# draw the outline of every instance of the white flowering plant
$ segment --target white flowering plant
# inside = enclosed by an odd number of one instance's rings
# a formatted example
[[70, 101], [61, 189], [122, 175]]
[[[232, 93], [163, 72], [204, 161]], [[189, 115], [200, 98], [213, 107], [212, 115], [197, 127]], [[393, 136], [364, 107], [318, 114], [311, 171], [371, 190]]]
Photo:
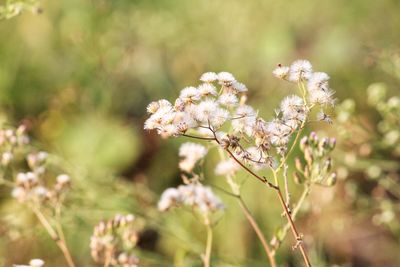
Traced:
[[[311, 266], [303, 241], [302, 235], [296, 227], [294, 220], [302, 201], [293, 205], [290, 197], [291, 193], [288, 184], [288, 161], [299, 141], [303, 130], [308, 123], [318, 121], [333, 123], [328, 111], [335, 105], [334, 91], [329, 87], [329, 76], [322, 72], [314, 72], [311, 63], [306, 60], [298, 60], [289, 66], [279, 65], [272, 73], [278, 78], [297, 85], [298, 93], [287, 96], [275, 111], [275, 117], [268, 121], [263, 119], [257, 110], [247, 103], [247, 87], [228, 72], [206, 72], [200, 78], [201, 84], [195, 87], [191, 86], [182, 89], [177, 99], [173, 102], [163, 99], [149, 104], [146, 109], [150, 115], [144, 124], [144, 129], [157, 131], [162, 138], [177, 137], [184, 137], [199, 141], [207, 142], [209, 148], [193, 143], [186, 143], [181, 146], [179, 154], [182, 158], [179, 164], [186, 185], [168, 189], [164, 192], [159, 203], [159, 209], [163, 211], [175, 206], [189, 205], [195, 207], [206, 214], [223, 207], [221, 202], [211, 192], [208, 188], [200, 184], [206, 182], [203, 176], [195, 173], [195, 165], [206, 156], [208, 149], [216, 148], [222, 157], [215, 169], [216, 174], [225, 176], [229, 188], [221, 190], [237, 198], [239, 205], [249, 223], [256, 233], [267, 255], [271, 266], [276, 266], [275, 253], [287, 230], [291, 230], [295, 240], [294, 248], [299, 249], [306, 266]], [[281, 233], [268, 242], [241, 196], [241, 186], [236, 177], [236, 173], [242, 169], [277, 195], [288, 223], [282, 227]], [[334, 146], [335, 140], [323, 138], [320, 142], [314, 134], [301, 142], [301, 147], [306, 159], [306, 167], [299, 163], [296, 177], [302, 176], [306, 192], [302, 198], [306, 197], [312, 184], [333, 184], [335, 174], [330, 174], [331, 160], [328, 156]], [[203, 259], [205, 267], [210, 266], [211, 241], [207, 241], [206, 255]], [[322, 171], [321, 166], [327, 169]]]
[[[56, 175], [52, 168], [58, 169], [59, 166], [51, 166], [48, 160], [51, 155], [43, 151], [38, 151], [30, 142], [30, 140], [26, 133], [27, 129], [23, 124], [16, 129], [9, 127], [0, 130], [0, 151], [1, 155], [0, 174], [0, 184], [8, 187], [11, 191], [11, 196], [17, 201], [33, 213], [46, 231], [62, 252], [69, 267], [75, 266], [65, 238], [63, 229], [61, 225], [61, 212], [64, 201], [70, 188], [71, 182], [69, 175], [62, 173]], [[39, 259], [30, 261], [30, 266], [35, 267], [43, 266], [44, 262]]]

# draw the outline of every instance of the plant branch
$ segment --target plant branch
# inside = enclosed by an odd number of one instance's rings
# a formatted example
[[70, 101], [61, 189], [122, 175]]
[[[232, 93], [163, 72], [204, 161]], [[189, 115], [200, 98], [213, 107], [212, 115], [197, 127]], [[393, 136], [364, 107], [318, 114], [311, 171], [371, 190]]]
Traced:
[[40, 210], [36, 208], [32, 208], [36, 216], [50, 236], [56, 243], [62, 252], [66, 260], [69, 267], [75, 267], [75, 265], [68, 249], [65, 242], [61, 239], [57, 233], [53, 228], [49, 222]]

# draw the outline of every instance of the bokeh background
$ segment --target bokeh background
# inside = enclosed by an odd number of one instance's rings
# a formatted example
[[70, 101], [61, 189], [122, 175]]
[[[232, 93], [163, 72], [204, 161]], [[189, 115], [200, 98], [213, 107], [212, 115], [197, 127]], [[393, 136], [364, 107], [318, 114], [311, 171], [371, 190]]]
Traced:
[[[268, 120], [281, 99], [293, 90], [292, 86], [274, 78], [271, 73], [278, 63], [288, 64], [299, 58], [311, 60], [315, 70], [326, 71], [331, 77], [331, 86], [336, 90], [339, 103], [345, 99], [353, 99], [340, 107], [352, 110], [355, 121], [342, 128], [344, 120], [331, 126], [312, 128], [339, 139], [336, 164], [339, 174], [338, 184], [332, 188], [314, 188], [298, 224], [305, 238], [314, 266], [400, 266], [399, 189], [395, 195], [386, 188], [399, 188], [399, 113], [392, 129], [395, 142], [383, 147], [378, 143], [386, 137], [378, 126], [383, 117], [367, 100], [367, 89], [371, 84], [386, 89], [387, 98], [399, 95], [400, 61], [400, 2], [395, 0], [319, 1], [315, 0], [282, 1], [194, 0], [190, 1], [134, 0], [107, 1], [69, 0], [65, 1], [40, 1], [42, 12], [23, 11], [21, 15], [0, 22], [0, 102], [1, 120], [14, 125], [21, 123], [28, 125], [36, 146], [61, 157], [74, 182], [74, 190], [64, 210], [63, 220], [69, 244], [79, 266], [95, 266], [90, 258], [88, 245], [93, 226], [100, 220], [111, 217], [117, 212], [123, 213], [132, 212], [146, 219], [148, 224], [140, 245], [144, 266], [202, 266], [195, 254], [203, 250], [204, 230], [190, 215], [176, 212], [165, 215], [158, 215], [155, 208], [160, 193], [166, 188], [180, 183], [177, 151], [182, 139], [161, 140], [156, 134], [142, 131], [147, 103], [162, 98], [175, 99], [180, 89], [190, 85], [197, 85], [199, 76], [206, 71], [229, 71], [249, 87], [249, 100]], [[9, 189], [0, 188], [0, 257], [5, 266], [28, 261], [32, 257], [45, 259], [47, 266], [64, 266], [63, 258], [55, 246], [41, 229], [31, 213], [9, 197]], [[216, 190], [228, 207], [217, 227], [213, 258], [214, 266], [266, 266], [265, 257], [256, 238], [233, 199]], [[284, 222], [277, 200], [271, 193], [249, 178], [244, 187], [244, 197], [268, 238]], [[281, 266], [301, 266], [299, 255], [291, 251], [294, 240], [289, 236], [278, 253], [277, 259]], [[206, 181], [224, 187], [224, 180], [214, 175], [213, 170], [217, 157], [211, 156], [206, 163]], [[378, 180], [388, 174], [393, 184], [383, 187]], [[350, 128], [357, 123], [364, 125], [364, 134]], [[340, 135], [355, 142], [340, 141]]]

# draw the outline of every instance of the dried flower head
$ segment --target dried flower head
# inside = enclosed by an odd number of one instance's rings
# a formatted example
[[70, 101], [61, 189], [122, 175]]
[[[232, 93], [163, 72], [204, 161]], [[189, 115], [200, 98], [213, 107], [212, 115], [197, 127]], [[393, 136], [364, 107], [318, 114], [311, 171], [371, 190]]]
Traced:
[[130, 214], [126, 215], [121, 215], [117, 214], [114, 218], [108, 221], [101, 221], [94, 229], [94, 231], [90, 241], [91, 256], [96, 263], [103, 264], [107, 262], [110, 266], [127, 267], [137, 267], [139, 264], [139, 260], [133, 251], [136, 246], [139, 239], [139, 232], [142, 226], [138, 223], [134, 215]]

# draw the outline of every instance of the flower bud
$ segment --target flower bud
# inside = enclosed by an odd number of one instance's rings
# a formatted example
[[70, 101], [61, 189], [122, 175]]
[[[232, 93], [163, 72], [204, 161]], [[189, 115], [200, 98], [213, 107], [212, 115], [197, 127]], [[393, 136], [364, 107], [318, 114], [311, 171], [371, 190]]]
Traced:
[[328, 178], [327, 180], [327, 184], [328, 186], [332, 186], [336, 184], [337, 180], [337, 175], [336, 173], [332, 173]]

